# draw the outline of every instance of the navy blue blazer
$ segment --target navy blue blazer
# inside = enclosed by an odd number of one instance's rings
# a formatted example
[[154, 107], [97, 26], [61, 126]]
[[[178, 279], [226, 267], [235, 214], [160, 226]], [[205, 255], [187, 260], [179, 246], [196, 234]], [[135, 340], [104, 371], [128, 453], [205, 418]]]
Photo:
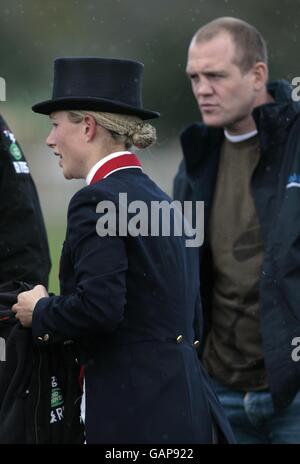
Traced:
[[[37, 303], [33, 315], [33, 336], [48, 343], [67, 338], [77, 339], [80, 359], [85, 368], [86, 392], [86, 435], [88, 443], [211, 443], [212, 415], [228, 441], [234, 441], [230, 427], [206, 375], [203, 371], [194, 344], [201, 322], [198, 289], [198, 249], [185, 247], [185, 237], [175, 236], [171, 229], [171, 236], [113, 236], [99, 237], [96, 231], [96, 223], [102, 215], [96, 212], [97, 203], [110, 200], [119, 209], [119, 193], [127, 193], [128, 203], [142, 199], [149, 208], [152, 201], [171, 201], [169, 197], [139, 169], [130, 168], [113, 173], [103, 180], [84, 188], [74, 195], [69, 205], [66, 237], [62, 251], [60, 273], [61, 295], [42, 299]], [[135, 214], [131, 213], [128, 217], [128, 222]], [[149, 213], [149, 229], [151, 224], [151, 217]]]

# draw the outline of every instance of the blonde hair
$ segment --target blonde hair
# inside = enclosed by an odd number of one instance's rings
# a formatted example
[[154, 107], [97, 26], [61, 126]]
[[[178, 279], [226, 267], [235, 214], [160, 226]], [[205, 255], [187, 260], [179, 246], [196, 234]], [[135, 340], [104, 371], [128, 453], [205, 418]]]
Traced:
[[94, 117], [97, 123], [106, 129], [110, 132], [114, 140], [125, 145], [126, 150], [133, 145], [139, 148], [144, 148], [148, 147], [156, 142], [156, 129], [151, 124], [142, 122], [144, 121], [136, 116], [103, 112], [85, 111], [68, 111], [68, 116], [71, 121], [77, 123], [82, 122], [84, 116], [88, 114]]

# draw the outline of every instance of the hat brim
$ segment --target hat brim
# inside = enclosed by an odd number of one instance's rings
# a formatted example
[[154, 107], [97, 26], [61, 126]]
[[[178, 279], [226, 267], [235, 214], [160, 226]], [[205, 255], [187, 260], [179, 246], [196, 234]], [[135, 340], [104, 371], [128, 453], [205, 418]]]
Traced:
[[159, 117], [160, 113], [153, 111], [145, 110], [116, 101], [112, 101], [103, 98], [87, 97], [64, 97], [45, 101], [36, 104], [31, 107], [33, 111], [40, 114], [49, 115], [55, 111], [59, 111], [78, 110], [108, 112], [124, 114], [135, 115], [144, 120], [149, 119], [153, 119]]

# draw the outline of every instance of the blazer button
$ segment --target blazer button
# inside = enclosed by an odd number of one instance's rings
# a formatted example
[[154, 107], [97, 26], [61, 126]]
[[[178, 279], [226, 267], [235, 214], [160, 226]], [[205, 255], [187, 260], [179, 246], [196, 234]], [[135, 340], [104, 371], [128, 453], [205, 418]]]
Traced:
[[183, 342], [183, 337], [184, 336], [181, 335], [177, 336], [176, 341], [177, 345], [178, 344]]
[[49, 334], [45, 334], [43, 337], [43, 341], [46, 342], [48, 342], [50, 337], [49, 338]]
[[198, 349], [200, 345], [200, 341], [199, 340], [195, 340], [193, 344], [196, 349]]

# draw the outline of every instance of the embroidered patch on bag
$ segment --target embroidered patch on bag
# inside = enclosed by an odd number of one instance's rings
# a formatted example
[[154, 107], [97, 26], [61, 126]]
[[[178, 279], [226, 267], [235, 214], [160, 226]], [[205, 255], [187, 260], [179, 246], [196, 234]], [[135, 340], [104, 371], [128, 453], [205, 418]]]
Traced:
[[28, 165], [26, 161], [14, 161], [13, 163], [15, 170], [17, 174], [27, 174], [29, 173], [29, 169]]
[[55, 376], [51, 376], [51, 401], [50, 422], [51, 424], [62, 421], [64, 416], [64, 401], [62, 393], [60, 388], [58, 384], [58, 380]]

